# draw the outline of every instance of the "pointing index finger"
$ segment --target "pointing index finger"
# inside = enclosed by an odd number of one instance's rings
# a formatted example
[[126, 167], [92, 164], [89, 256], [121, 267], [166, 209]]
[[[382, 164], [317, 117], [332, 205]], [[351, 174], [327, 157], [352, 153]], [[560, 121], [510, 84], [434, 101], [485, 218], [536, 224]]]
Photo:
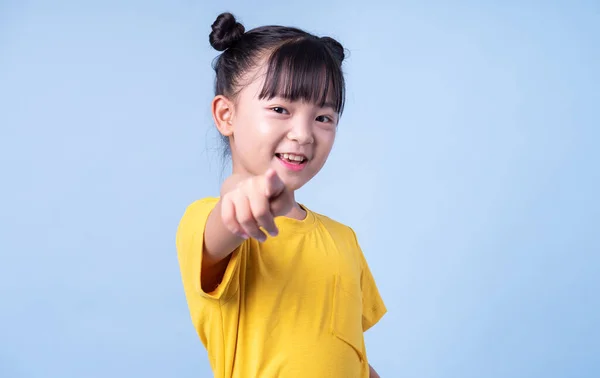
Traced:
[[274, 197], [278, 195], [283, 191], [284, 187], [283, 183], [275, 171], [271, 167], [265, 174], [265, 195], [269, 198]]

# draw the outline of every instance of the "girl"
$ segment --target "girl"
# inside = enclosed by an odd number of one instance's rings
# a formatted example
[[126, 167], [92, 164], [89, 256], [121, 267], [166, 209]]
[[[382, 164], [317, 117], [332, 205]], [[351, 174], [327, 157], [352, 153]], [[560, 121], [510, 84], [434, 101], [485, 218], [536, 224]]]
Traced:
[[343, 46], [332, 38], [315, 36], [293, 27], [267, 26], [247, 31], [230, 13], [223, 13], [213, 22], [210, 43], [217, 51], [224, 51], [215, 62], [216, 82], [212, 111], [215, 124], [225, 140], [232, 159], [233, 172], [222, 185], [219, 197], [199, 200], [187, 207], [178, 227], [176, 241], [183, 284], [193, 323], [202, 342], [206, 348], [215, 377], [317, 377], [363, 378], [378, 376], [368, 363], [363, 333], [380, 320], [386, 310], [353, 229], [312, 211], [294, 200], [294, 193], [321, 170], [331, 150], [344, 103], [345, 87], [341, 66], [344, 56]]

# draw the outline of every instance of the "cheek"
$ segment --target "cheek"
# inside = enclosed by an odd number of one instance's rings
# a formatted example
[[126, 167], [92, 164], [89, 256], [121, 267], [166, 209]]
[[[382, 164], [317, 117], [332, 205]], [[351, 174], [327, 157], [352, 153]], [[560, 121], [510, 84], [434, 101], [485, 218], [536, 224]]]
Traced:
[[244, 114], [240, 114], [234, 125], [234, 141], [237, 151], [244, 156], [260, 156], [268, 154], [281, 136], [277, 131], [283, 129], [277, 124], [276, 120], [266, 119], [257, 114], [249, 113]]
[[328, 154], [332, 147], [334, 143], [336, 135], [336, 130], [318, 129], [315, 133], [321, 149], [324, 152]]
[[260, 115], [253, 112], [249, 112], [245, 114], [240, 114], [240, 117], [236, 120], [235, 131], [238, 135], [255, 140], [258, 138], [262, 138], [273, 134], [274, 130], [278, 129], [274, 124], [276, 121], [262, 117]]
[[261, 135], [262, 136], [268, 136], [273, 134], [275, 128], [273, 124], [274, 123], [272, 120], [264, 119], [259, 119], [257, 123], [257, 126], [255, 132]]

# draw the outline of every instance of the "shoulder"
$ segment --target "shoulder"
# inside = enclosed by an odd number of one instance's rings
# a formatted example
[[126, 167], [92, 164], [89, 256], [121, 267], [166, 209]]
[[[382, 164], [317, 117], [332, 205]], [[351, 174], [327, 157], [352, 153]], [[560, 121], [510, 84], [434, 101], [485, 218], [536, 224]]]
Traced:
[[208, 197], [196, 200], [189, 204], [185, 209], [180, 219], [178, 229], [180, 231], [190, 227], [195, 229], [205, 221], [210, 213], [216, 205], [219, 200], [219, 197]]
[[191, 203], [186, 207], [184, 212], [184, 216], [200, 215], [208, 211], [209, 213], [213, 209], [219, 200], [219, 197], [207, 197], [200, 199], [196, 200]]
[[351, 229], [349, 226], [341, 222], [330, 217], [316, 212], [311, 210], [319, 222], [328, 227], [332, 227], [342, 229]]
[[313, 212], [313, 213], [320, 224], [324, 226], [334, 239], [347, 241], [349, 244], [353, 245], [357, 244], [357, 238], [355, 232], [352, 227], [346, 224], [319, 213]]

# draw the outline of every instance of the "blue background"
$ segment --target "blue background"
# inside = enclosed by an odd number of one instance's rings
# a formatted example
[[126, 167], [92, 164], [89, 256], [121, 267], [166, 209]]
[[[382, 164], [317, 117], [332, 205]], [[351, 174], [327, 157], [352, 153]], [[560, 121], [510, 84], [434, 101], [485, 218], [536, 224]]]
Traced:
[[291, 25], [339, 39], [350, 52], [347, 60], [348, 100], [333, 153], [323, 172], [299, 193], [299, 201], [355, 228], [390, 312], [366, 336], [370, 360], [383, 377], [443, 378], [600, 377], [600, 152], [600, 4], [593, 1], [522, 2], [512, 1], [303, 1], [299, 2], [195, 1], [1, 1], [0, 7], [0, 377], [211, 377], [205, 352], [191, 325], [180, 280], [174, 241], [176, 226], [186, 206], [197, 198], [217, 194], [223, 171], [217, 135], [210, 115], [215, 51], [207, 44], [210, 25], [219, 12], [232, 10], [248, 29], [265, 24]]

